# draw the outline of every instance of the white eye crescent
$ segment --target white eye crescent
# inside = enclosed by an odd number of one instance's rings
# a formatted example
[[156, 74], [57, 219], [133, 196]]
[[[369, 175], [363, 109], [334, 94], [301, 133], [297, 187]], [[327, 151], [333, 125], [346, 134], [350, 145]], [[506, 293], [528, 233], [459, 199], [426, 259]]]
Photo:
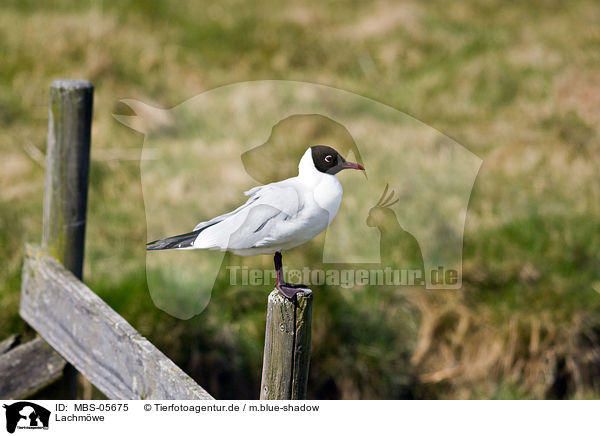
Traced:
[[329, 163], [331, 163], [333, 161], [333, 157], [331, 155], [327, 155], [325, 158], [325, 161]]

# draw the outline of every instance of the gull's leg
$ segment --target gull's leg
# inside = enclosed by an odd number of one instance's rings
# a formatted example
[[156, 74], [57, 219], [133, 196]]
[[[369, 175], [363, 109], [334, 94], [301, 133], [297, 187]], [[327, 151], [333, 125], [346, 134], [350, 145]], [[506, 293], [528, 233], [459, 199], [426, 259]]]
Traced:
[[280, 292], [287, 298], [291, 300], [295, 297], [298, 292], [313, 292], [306, 287], [306, 285], [300, 284], [289, 283], [284, 280], [283, 275], [282, 260], [282, 256], [280, 252], [276, 252], [274, 256], [274, 261], [276, 273], [276, 283], [275, 288]]

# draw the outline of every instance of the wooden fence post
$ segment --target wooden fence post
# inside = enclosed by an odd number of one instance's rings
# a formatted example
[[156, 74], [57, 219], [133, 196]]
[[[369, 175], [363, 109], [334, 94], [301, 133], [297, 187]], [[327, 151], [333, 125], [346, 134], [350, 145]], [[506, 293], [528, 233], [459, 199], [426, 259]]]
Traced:
[[306, 394], [310, 356], [312, 309], [313, 296], [311, 292], [300, 292], [293, 301], [288, 300], [275, 289], [268, 297], [268, 303], [262, 376], [260, 399], [306, 399]]
[[[56, 80], [51, 84], [46, 159], [46, 180], [44, 198], [42, 247], [60, 262], [78, 278], [82, 280], [84, 250], [90, 151], [91, 125], [93, 101], [93, 86], [90, 82], [77, 80]], [[77, 373], [71, 365], [67, 365], [64, 370], [65, 386], [69, 398], [77, 398]]]

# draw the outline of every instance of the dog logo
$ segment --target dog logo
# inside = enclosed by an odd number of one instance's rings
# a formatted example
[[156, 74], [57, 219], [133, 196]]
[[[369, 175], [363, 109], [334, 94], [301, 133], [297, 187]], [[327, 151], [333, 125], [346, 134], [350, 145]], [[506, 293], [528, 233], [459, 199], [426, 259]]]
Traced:
[[22, 401], [8, 405], [4, 405], [6, 417], [6, 428], [9, 433], [14, 433], [16, 429], [48, 429], [51, 412], [43, 407], [31, 402]]

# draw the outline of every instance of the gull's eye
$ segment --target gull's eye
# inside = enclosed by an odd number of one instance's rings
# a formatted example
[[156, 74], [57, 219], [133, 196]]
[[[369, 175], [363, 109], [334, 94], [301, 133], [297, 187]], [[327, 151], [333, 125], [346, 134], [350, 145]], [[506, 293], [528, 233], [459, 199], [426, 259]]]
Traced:
[[333, 157], [332, 155], [328, 155], [325, 158], [325, 160], [327, 163], [331, 163], [333, 161]]

